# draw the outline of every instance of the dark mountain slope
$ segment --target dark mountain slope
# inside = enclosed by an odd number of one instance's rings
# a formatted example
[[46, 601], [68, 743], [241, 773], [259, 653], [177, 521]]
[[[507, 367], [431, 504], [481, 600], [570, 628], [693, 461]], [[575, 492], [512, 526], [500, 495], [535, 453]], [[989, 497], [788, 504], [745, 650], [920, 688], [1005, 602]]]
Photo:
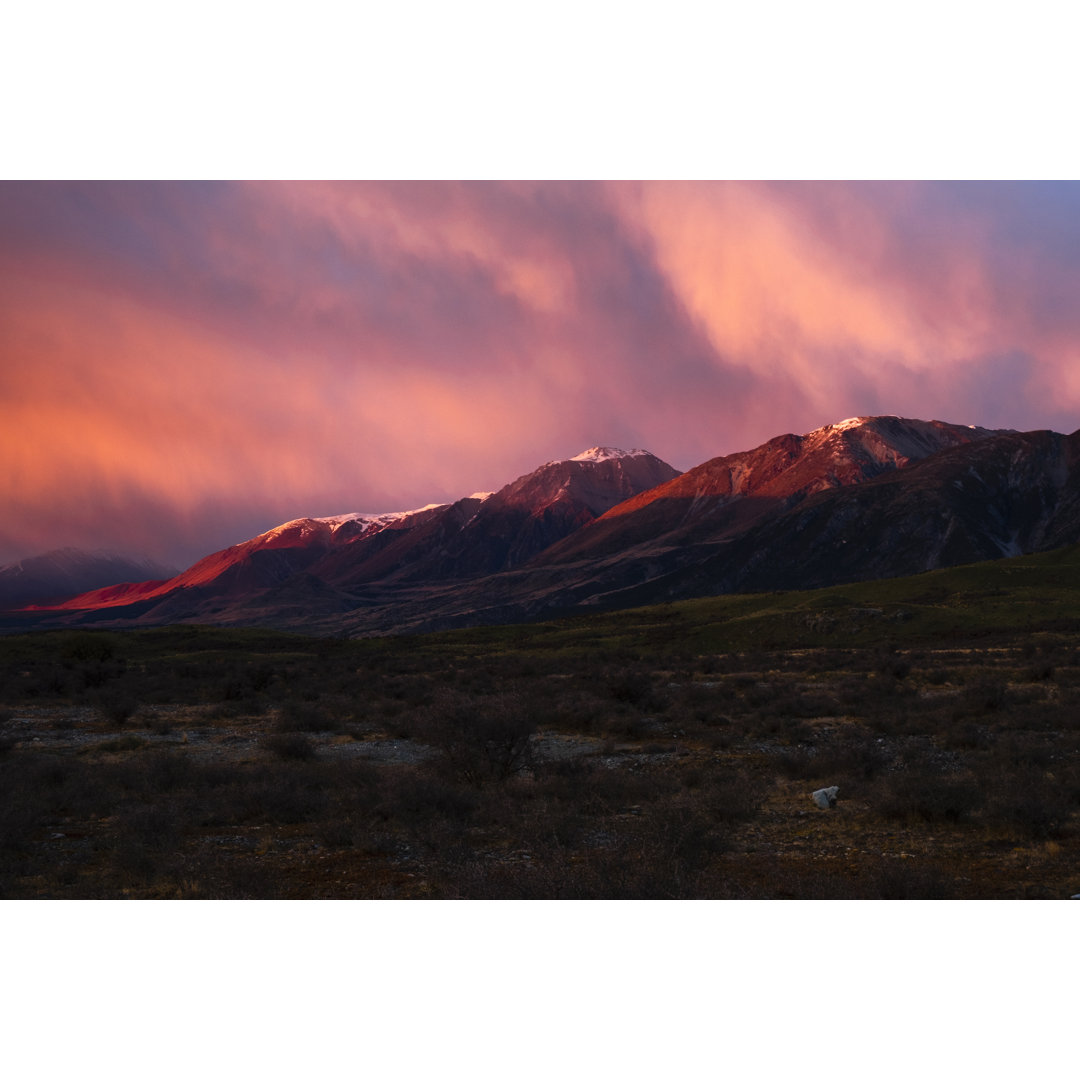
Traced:
[[491, 495], [474, 496], [449, 504], [405, 513], [374, 516], [354, 515], [323, 519], [301, 518], [210, 556], [168, 581], [112, 588], [78, 596], [60, 606], [67, 611], [110, 611], [109, 620], [135, 619], [142, 625], [188, 620], [235, 621], [280, 619], [291, 623], [303, 609], [307, 593], [311, 617], [393, 600], [369, 601], [364, 592], [372, 585], [384, 599], [389, 589], [417, 584], [436, 585], [513, 568], [634, 494], [678, 475], [676, 470], [647, 452], [595, 448], [566, 461], [550, 462]]
[[669, 600], [741, 592], [814, 587], [897, 576], [1080, 542], [1080, 435], [1033, 432], [1002, 434], [959, 445], [863, 483], [817, 492], [786, 508], [772, 500], [749, 497], [727, 508], [736, 514], [742, 504], [768, 503], [771, 511], [743, 530], [727, 527], [720, 535], [670, 544], [643, 543], [609, 556], [557, 564], [545, 556], [519, 569], [451, 587], [444, 586], [371, 597], [372, 602], [343, 616], [350, 632], [435, 629], [546, 618], [582, 610], [613, 609]]
[[368, 555], [366, 542], [356, 542], [314, 566], [312, 571], [327, 581], [344, 588], [375, 582], [438, 582], [474, 577], [514, 569], [628, 498], [680, 475], [671, 466], [645, 451], [618, 451], [607, 448], [594, 448], [572, 459], [547, 463], [480, 501], [464, 499], [421, 529], [414, 529], [374, 555]]
[[[187, 597], [194, 603], [215, 596], [240, 597], [287, 580], [291, 575], [305, 570], [332, 549], [361, 536], [373, 534], [398, 525], [406, 518], [421, 520], [442, 508], [427, 507], [417, 511], [382, 515], [345, 515], [334, 518], [301, 518], [286, 523], [249, 540], [209, 555], [181, 573], [165, 581], [152, 581], [101, 589], [79, 595], [57, 606], [69, 610], [83, 610], [139, 604], [144, 615], [152, 609], [145, 607], [147, 601], [179, 594]], [[174, 604], [162, 608], [162, 616], [171, 619], [179, 608]]]
[[950, 447], [963, 445], [998, 433], [987, 429], [886, 416], [851, 419], [801, 435], [784, 434], [750, 451], [715, 458], [614, 507], [588, 529], [549, 549], [540, 560], [547, 565], [622, 553], [640, 543], [663, 542], [670, 545], [735, 535], [763, 518], [818, 492], [861, 483]]
[[0, 610], [11, 610], [29, 606], [57, 604], [86, 591], [125, 582], [170, 578], [176, 571], [147, 559], [136, 559], [108, 552], [83, 550], [69, 547], [54, 550], [0, 567]]
[[387, 633], [523, 621], [579, 611], [734, 592], [813, 587], [891, 577], [1080, 542], [1080, 434], [993, 432], [887, 417], [844, 422], [803, 436], [783, 436], [745, 454], [716, 459], [680, 477], [652, 455], [594, 450], [568, 462], [549, 463], [494, 495], [382, 518], [301, 519], [204, 561], [174, 581], [181, 584], [124, 606], [55, 613], [69, 624], [126, 625], [189, 621], [286, 627], [321, 633]]
[[919, 463], [854, 487], [819, 493], [734, 535], [648, 557], [641, 553], [590, 577], [596, 589], [586, 600], [576, 588], [573, 603], [624, 604], [734, 592], [813, 587], [911, 574], [931, 569], [1049, 549], [1080, 540], [1080, 432], [1068, 436], [1046, 431], [1003, 434], [940, 452]]

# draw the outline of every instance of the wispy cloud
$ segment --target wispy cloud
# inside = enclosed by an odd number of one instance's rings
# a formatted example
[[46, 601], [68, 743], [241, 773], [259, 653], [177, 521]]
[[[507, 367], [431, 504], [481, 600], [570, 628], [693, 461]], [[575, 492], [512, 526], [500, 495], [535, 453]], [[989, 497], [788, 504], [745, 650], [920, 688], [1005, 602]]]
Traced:
[[1072, 430], [1079, 401], [1080, 186], [1061, 184], [526, 184], [425, 182], [396, 184], [0, 184], [0, 454], [0, 560], [67, 543], [135, 550], [182, 563], [297, 514], [402, 508], [494, 487], [544, 461], [598, 443], [645, 446], [680, 467], [854, 413], [891, 412], [972, 423]]

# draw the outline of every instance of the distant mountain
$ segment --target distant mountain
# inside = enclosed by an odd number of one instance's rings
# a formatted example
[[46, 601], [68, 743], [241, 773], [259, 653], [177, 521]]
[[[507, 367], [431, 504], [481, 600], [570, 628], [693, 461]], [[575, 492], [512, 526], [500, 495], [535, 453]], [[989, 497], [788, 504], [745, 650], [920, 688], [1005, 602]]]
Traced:
[[113, 586], [79, 596], [40, 616], [39, 625], [154, 625], [183, 621], [290, 628], [319, 633], [397, 633], [517, 621], [728, 592], [805, 588], [914, 573], [933, 568], [1043, 550], [1080, 541], [1080, 433], [998, 431], [882, 415], [854, 418], [801, 435], [780, 435], [755, 449], [712, 459], [682, 474], [647, 452], [594, 448], [570, 459], [548, 463], [493, 493], [477, 493], [455, 502], [396, 514], [301, 518], [206, 558], [170, 580]]
[[[796, 494], [741, 515], [737, 506], [728, 507], [704, 521], [685, 522], [648, 541], [625, 546], [617, 557], [581, 558], [581, 546], [569, 552], [549, 551], [531, 568], [560, 578], [561, 586], [544, 597], [547, 609], [587, 606], [618, 607], [724, 593], [814, 587], [918, 573], [930, 569], [1047, 550], [1080, 541], [1080, 431], [1069, 436], [1043, 431], [1025, 433], [1005, 432], [949, 447], [869, 480], [804, 495]], [[531, 591], [521, 582], [519, 592], [525, 597]]]
[[678, 476], [677, 470], [646, 451], [595, 447], [567, 460], [550, 462], [504, 486], [500, 491], [459, 501], [419, 527], [370, 543], [367, 538], [332, 554], [312, 569], [317, 576], [343, 588], [369, 583], [443, 581], [477, 577], [520, 567], [548, 547], [593, 521], [628, 498]]
[[478, 493], [452, 503], [404, 513], [297, 519], [243, 543], [208, 556], [172, 580], [93, 591], [61, 604], [62, 610], [95, 612], [94, 619], [136, 619], [143, 624], [205, 618], [216, 621], [253, 616], [273, 623], [282, 609], [327, 617], [369, 603], [362, 591], [469, 579], [513, 569], [633, 495], [677, 476], [677, 471], [647, 451], [595, 447], [568, 460], [550, 462], [493, 493]]
[[661, 536], [667, 546], [708, 539], [714, 540], [743, 531], [755, 522], [814, 493], [859, 484], [953, 446], [967, 444], [1002, 432], [939, 422], [886, 416], [851, 418], [802, 435], [786, 434], [772, 439], [757, 448], [709, 460], [674, 479], [628, 499], [605, 514], [597, 524], [547, 551], [541, 562], [549, 564], [620, 553], [641, 542], [655, 544]]
[[85, 592], [56, 606], [71, 610], [117, 608], [139, 603], [145, 613], [151, 603], [182, 591], [189, 606], [210, 597], [244, 597], [262, 589], [280, 584], [308, 567], [331, 550], [359, 538], [372, 536], [383, 531], [409, 527], [443, 508], [432, 504], [419, 510], [381, 514], [349, 514], [326, 518], [299, 518], [276, 527], [249, 540], [209, 555], [185, 571], [167, 579], [120, 585]]
[[1043, 551], [1080, 541], [1080, 432], [1067, 436], [1049, 431], [1012, 432], [938, 453], [911, 467], [859, 487], [817, 496], [758, 525], [733, 541], [730, 552], [703, 562], [674, 591], [694, 595], [706, 580], [721, 592], [816, 586], [850, 581], [908, 575], [936, 568]]
[[58, 603], [89, 590], [126, 581], [141, 581], [151, 578], [170, 578], [176, 570], [147, 559], [139, 559], [104, 551], [89, 551], [68, 547], [53, 550], [0, 567], [0, 611], [22, 608], [32, 605], [46, 605]]

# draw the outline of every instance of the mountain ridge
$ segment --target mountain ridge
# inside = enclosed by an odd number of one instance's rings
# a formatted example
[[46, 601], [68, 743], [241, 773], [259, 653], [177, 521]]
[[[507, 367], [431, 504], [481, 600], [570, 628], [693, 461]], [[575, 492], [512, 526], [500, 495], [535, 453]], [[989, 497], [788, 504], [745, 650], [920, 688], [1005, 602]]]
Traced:
[[149, 578], [168, 579], [176, 574], [177, 570], [144, 557], [136, 557], [102, 549], [90, 550], [68, 546], [49, 550], [39, 555], [19, 559], [0, 567], [0, 611], [61, 602], [99, 587], [122, 581], [139, 581]]
[[547, 463], [498, 490], [398, 514], [299, 518], [199, 562], [170, 581], [76, 597], [53, 615], [64, 624], [154, 625], [178, 621], [299, 628], [310, 632], [359, 634], [405, 632], [514, 621], [727, 592], [816, 587], [1040, 550], [1080, 540], [1080, 434], [1014, 431], [884, 416], [852, 418], [799, 435], [782, 434], [751, 450], [710, 459], [682, 474], [648, 452], [594, 447], [573, 458]]
[[991, 429], [887, 416], [851, 418], [798, 436], [790, 433], [778, 436], [753, 449], [710, 459], [673, 480], [625, 501], [604, 515], [588, 532], [572, 538], [544, 554], [545, 562], [608, 554], [637, 539], [653, 538], [664, 527], [673, 532], [670, 508], [649, 506], [662, 500], [684, 500], [683, 540], [692, 537], [695, 524], [741, 499], [758, 499], [732, 513], [731, 528], [741, 529], [768, 512], [819, 491], [862, 482], [946, 448], [1005, 432]]
[[447, 504], [431, 504], [418, 510], [377, 515], [347, 514], [326, 518], [299, 517], [204, 558], [171, 579], [97, 589], [56, 605], [57, 610], [75, 612], [140, 606], [136, 617], [144, 624], [155, 617], [147, 602], [160, 601], [157, 616], [166, 621], [186, 617], [219, 614], [225, 600], [252, 598], [258, 590], [277, 589], [296, 574], [306, 574], [334, 590], [351, 590], [388, 579], [403, 582], [432, 577], [459, 579], [497, 572], [525, 562], [544, 547], [605, 512], [626, 497], [677, 475], [677, 471], [647, 451], [594, 447], [572, 458], [549, 462], [492, 493], [477, 493]]

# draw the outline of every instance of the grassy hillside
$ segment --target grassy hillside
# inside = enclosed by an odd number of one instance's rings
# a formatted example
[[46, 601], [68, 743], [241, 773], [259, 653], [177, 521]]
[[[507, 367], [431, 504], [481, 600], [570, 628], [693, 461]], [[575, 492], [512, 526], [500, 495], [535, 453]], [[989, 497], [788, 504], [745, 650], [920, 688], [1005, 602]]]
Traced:
[[718, 596], [524, 626], [470, 629], [416, 639], [426, 649], [586, 650], [601, 647], [647, 649], [660, 655], [678, 652], [734, 651], [757, 648], [869, 647], [886, 643], [915, 644], [1020, 632], [1062, 632], [1080, 629], [1080, 545], [1057, 551], [928, 572], [917, 576], [837, 586], [818, 590]]

